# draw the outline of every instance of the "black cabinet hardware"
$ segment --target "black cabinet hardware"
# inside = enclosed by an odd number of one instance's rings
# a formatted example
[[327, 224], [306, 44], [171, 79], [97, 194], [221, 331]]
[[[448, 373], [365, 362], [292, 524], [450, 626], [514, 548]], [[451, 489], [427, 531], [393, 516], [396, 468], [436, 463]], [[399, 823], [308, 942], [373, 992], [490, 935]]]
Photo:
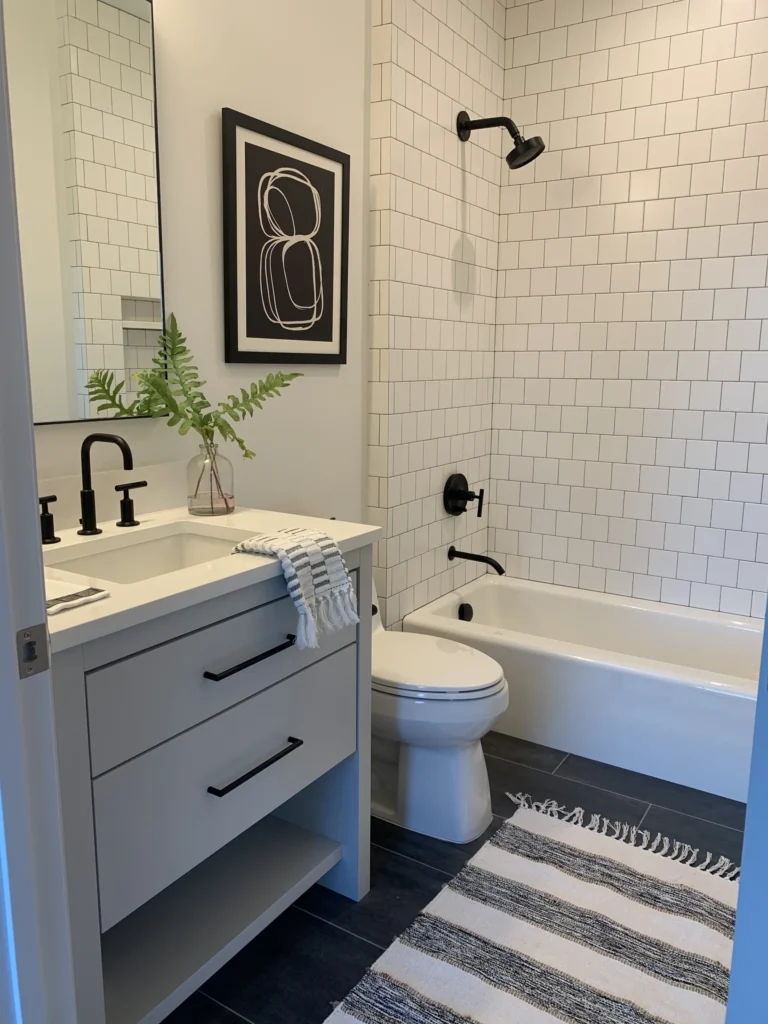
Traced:
[[255, 767], [239, 778], [222, 788], [209, 786], [206, 792], [220, 798], [225, 796], [303, 745], [304, 740], [293, 737], [288, 737], [288, 745], [279, 752]]
[[225, 679], [289, 648], [295, 644], [296, 636], [288, 633], [286, 641], [248, 660], [234, 666], [219, 673], [207, 671], [203, 673], [203, 678], [217, 682]]

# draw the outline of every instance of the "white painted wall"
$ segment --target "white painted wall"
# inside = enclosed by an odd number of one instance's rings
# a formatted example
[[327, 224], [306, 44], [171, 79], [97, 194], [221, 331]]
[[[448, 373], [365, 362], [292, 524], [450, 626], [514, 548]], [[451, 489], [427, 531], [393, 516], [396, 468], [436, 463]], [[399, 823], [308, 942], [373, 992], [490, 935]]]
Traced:
[[166, 308], [177, 314], [211, 389], [231, 393], [274, 367], [223, 364], [223, 318], [221, 216], [221, 107], [228, 106], [350, 154], [351, 170], [348, 335], [348, 362], [345, 366], [299, 367], [306, 375], [241, 430], [259, 456], [237, 468], [237, 499], [256, 506], [356, 519], [362, 514], [364, 372], [367, 356], [364, 310], [367, 270], [364, 242], [367, 195], [368, 5], [357, 0], [277, 0], [256, 4], [243, 0], [213, 5], [206, 0], [159, 0], [154, 4]]
[[60, 118], [55, 0], [5, 0], [5, 27], [17, 200], [33, 398], [35, 420], [68, 419], [75, 414], [74, 383], [74, 349], [69, 329], [71, 314], [65, 295], [62, 270], [66, 232], [61, 213], [64, 201], [64, 183], [56, 178], [56, 168], [63, 168], [63, 136]]
[[[160, 177], [166, 308], [175, 313], [189, 339], [211, 396], [220, 397], [262, 376], [275, 367], [224, 364], [223, 333], [220, 110], [229, 106], [351, 154], [348, 362], [345, 366], [296, 367], [307, 374], [241, 429], [258, 458], [248, 463], [229, 450], [236, 467], [236, 496], [239, 504], [352, 519], [362, 518], [365, 461], [364, 400], [368, 326], [364, 321], [367, 282], [368, 68], [369, 6], [359, 0], [273, 0], [256, 4], [244, 0], [213, 5], [205, 0], [154, 0], [160, 146]], [[193, 438], [178, 438], [161, 422], [123, 422], [113, 425], [133, 446], [137, 478], [147, 478], [158, 495], [178, 468], [164, 469], [166, 463], [188, 459], [195, 450]], [[79, 467], [79, 442], [95, 425], [81, 422], [63, 427], [37, 427], [36, 438], [41, 488], [68, 475], [74, 491]], [[120, 454], [102, 445], [95, 467], [117, 469]], [[104, 492], [98, 503], [111, 515], [112, 487], [97, 478]], [[186, 495], [181, 491], [169, 500], [183, 503]]]

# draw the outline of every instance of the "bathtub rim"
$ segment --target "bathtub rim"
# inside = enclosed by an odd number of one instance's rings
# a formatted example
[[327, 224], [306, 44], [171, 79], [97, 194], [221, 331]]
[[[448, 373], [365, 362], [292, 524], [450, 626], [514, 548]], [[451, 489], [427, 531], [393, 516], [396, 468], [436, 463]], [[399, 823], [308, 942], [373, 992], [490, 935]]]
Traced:
[[485, 574], [408, 614], [403, 619], [403, 630], [435, 634], [448, 629], [452, 638], [471, 645], [473, 637], [493, 643], [506, 643], [515, 648], [539, 655], [591, 663], [635, 675], [645, 675], [702, 690], [713, 691], [753, 700], [757, 699], [758, 679], [721, 673], [594, 647], [480, 623], [463, 621], [444, 614], [447, 609], [463, 601], [471, 602], [472, 595], [482, 588], [512, 586], [523, 591], [529, 590], [545, 594], [554, 590], [570, 600], [586, 599], [606, 604], [698, 621], [723, 623], [724, 618], [733, 626], [746, 632], [762, 635], [763, 623], [761, 619], [649, 601], [643, 599], [613, 595], [527, 580], [515, 577], [499, 577]]

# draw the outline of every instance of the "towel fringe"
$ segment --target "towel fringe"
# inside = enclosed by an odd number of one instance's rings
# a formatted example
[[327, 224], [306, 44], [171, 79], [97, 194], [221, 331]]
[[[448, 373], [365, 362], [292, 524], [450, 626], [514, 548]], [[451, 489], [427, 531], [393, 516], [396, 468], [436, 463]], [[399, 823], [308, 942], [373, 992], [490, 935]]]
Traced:
[[516, 794], [506, 793], [508, 797], [518, 808], [532, 810], [577, 826], [634, 847], [639, 848], [697, 870], [732, 881], [739, 880], [740, 867], [722, 855], [713, 863], [712, 853], [700, 854], [699, 848], [693, 848], [690, 844], [672, 840], [658, 833], [651, 844], [651, 832], [595, 814], [590, 815], [589, 823], [585, 823], [585, 811], [581, 808], [569, 809], [553, 799], [537, 802], [530, 795], [521, 793]]
[[298, 613], [296, 644], [300, 649], [320, 647], [317, 635], [316, 622], [314, 617], [309, 609], [300, 609]]
[[296, 645], [298, 649], [319, 648], [319, 635], [332, 632], [359, 623], [356, 597], [349, 574], [338, 546], [330, 536], [319, 531], [296, 527], [277, 531], [271, 534], [261, 533], [237, 544], [232, 553], [246, 553], [275, 556], [280, 561], [289, 594], [292, 599], [298, 614]]

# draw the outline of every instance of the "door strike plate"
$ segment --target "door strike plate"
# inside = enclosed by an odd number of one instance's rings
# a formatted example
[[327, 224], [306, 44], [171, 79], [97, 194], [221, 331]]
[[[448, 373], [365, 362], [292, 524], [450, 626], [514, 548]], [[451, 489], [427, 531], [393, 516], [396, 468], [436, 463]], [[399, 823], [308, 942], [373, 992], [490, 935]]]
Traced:
[[16, 642], [20, 678], [24, 679], [48, 670], [50, 663], [47, 629], [46, 624], [43, 623], [17, 631]]

